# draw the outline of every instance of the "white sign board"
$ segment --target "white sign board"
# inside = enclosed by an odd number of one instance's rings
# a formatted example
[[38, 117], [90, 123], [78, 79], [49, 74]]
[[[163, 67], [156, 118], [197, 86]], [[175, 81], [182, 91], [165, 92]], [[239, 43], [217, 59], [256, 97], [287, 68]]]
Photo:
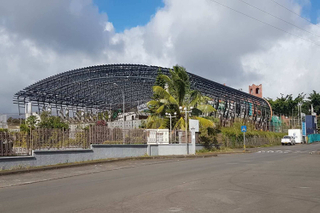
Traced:
[[199, 120], [191, 119], [189, 119], [189, 130], [190, 132], [193, 127], [195, 130], [195, 132], [199, 132]]

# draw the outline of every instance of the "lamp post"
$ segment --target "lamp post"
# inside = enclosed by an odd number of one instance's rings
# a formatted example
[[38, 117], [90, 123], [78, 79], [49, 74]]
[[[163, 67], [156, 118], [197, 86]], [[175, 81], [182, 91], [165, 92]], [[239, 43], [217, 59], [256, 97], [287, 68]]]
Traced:
[[[121, 89], [123, 100], [123, 131], [122, 129], [123, 135], [123, 144], [125, 144], [125, 135], [124, 131], [125, 127], [125, 98], [124, 89]], [[113, 83], [116, 87], [120, 87], [117, 83]]]
[[192, 112], [193, 107], [191, 107], [190, 106], [189, 111], [187, 107], [184, 107], [184, 108], [181, 106], [179, 107], [180, 111], [185, 113], [185, 122], [186, 126], [185, 124], [186, 128], [185, 126], [186, 130], [185, 128], [186, 136], [186, 144], [188, 144], [188, 127], [187, 129], [188, 125], [188, 120], [187, 122], [188, 117], [188, 113]]
[[302, 130], [302, 120], [301, 113], [302, 115], [301, 108], [302, 104], [300, 101], [298, 104], [298, 116], [299, 122], [298, 120], [299, 125], [301, 128]]
[[172, 139], [171, 141], [171, 137], [172, 123], [172, 118], [175, 118], [177, 113], [175, 112], [174, 111], [174, 116], [171, 115], [171, 113], [165, 113], [167, 118], [168, 116], [170, 119], [170, 130], [169, 135], [170, 133], [169, 137], [169, 141], [170, 139], [169, 143], [171, 143]]

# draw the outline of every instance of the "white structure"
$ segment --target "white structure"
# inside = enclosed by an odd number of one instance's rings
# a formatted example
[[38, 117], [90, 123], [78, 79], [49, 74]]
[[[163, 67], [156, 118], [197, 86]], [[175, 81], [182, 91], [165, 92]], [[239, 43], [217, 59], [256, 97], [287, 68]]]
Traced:
[[8, 128], [7, 121], [7, 115], [0, 115], [0, 128], [7, 129]]
[[288, 135], [294, 137], [296, 143], [303, 143], [304, 141], [303, 142], [302, 130], [300, 129], [289, 129], [288, 131]]
[[[125, 123], [124, 128], [127, 129], [135, 129], [139, 128], [144, 120], [129, 120], [125, 121]], [[118, 120], [120, 121], [107, 122], [107, 126], [110, 128], [123, 128], [123, 122], [122, 120]]]
[[146, 130], [148, 133], [147, 140], [147, 144], [169, 144], [169, 130], [167, 129], [148, 129]]
[[[148, 114], [144, 113], [126, 112], [128, 113], [124, 113], [125, 121], [137, 120], [141, 119], [141, 117], [145, 118], [149, 115]], [[123, 121], [123, 115], [122, 113], [118, 115], [118, 119], [117, 120], [119, 121]]]
[[30, 102], [26, 104], [25, 107], [25, 117], [26, 121], [30, 116], [35, 116], [37, 119], [39, 123], [41, 119], [40, 120], [40, 115], [38, 113], [34, 112], [32, 112], [32, 103]]

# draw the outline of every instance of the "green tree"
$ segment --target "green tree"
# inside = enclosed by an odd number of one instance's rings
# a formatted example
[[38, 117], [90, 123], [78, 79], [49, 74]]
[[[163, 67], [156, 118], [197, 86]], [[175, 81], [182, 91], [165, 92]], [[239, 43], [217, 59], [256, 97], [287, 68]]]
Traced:
[[39, 121], [37, 117], [33, 115], [29, 116], [25, 121], [26, 122], [20, 125], [20, 130], [21, 132], [25, 132], [29, 133], [31, 128], [31, 130], [32, 130], [36, 128], [38, 125]]
[[[212, 106], [207, 103], [210, 99], [207, 97], [203, 96], [197, 91], [190, 90], [190, 86], [189, 77], [186, 71], [183, 67], [178, 66], [174, 66], [172, 71], [170, 69], [170, 77], [162, 74], [157, 76], [165, 82], [165, 88], [157, 85], [153, 87], [153, 94], [154, 92], [153, 100], [147, 103], [152, 115], [148, 117], [146, 126], [149, 128], [168, 128], [169, 124], [168, 119], [164, 117], [166, 112], [171, 113], [177, 112], [177, 118], [173, 120], [174, 128], [186, 129], [186, 123], [184, 119], [185, 115], [184, 112], [180, 111], [180, 106], [183, 108], [188, 107], [186, 108], [194, 107], [193, 112], [198, 110], [202, 114], [204, 113], [209, 114], [215, 110]], [[198, 117], [194, 117], [200, 119], [200, 124], [212, 126], [213, 128], [214, 124], [212, 121], [205, 119], [201, 119]]]
[[35, 129], [35, 128], [39, 121], [37, 117], [33, 115], [32, 115], [28, 117], [26, 121], [27, 126], [31, 128], [31, 129]]
[[43, 128], [52, 128], [63, 129], [67, 129], [69, 128], [68, 124], [62, 121], [60, 117], [55, 116], [51, 116], [49, 112], [42, 112], [40, 116], [41, 120], [38, 125], [38, 127]]
[[7, 134], [8, 130], [9, 129], [0, 128], [0, 134], [2, 132], [6, 132]]
[[269, 102], [273, 110], [274, 114], [278, 115], [293, 116], [298, 114], [298, 105], [299, 103], [303, 103], [304, 97], [305, 99], [305, 94], [301, 93], [295, 98], [294, 99], [292, 94], [288, 95], [281, 94], [281, 95], [280, 99], [279, 97], [275, 100], [270, 99], [272, 98], [268, 98], [268, 102]]
[[312, 104], [314, 112], [318, 114], [316, 115], [320, 115], [320, 94], [318, 93], [314, 90], [313, 91], [313, 92], [309, 94], [309, 98], [308, 96], [310, 108], [311, 110], [311, 104]]

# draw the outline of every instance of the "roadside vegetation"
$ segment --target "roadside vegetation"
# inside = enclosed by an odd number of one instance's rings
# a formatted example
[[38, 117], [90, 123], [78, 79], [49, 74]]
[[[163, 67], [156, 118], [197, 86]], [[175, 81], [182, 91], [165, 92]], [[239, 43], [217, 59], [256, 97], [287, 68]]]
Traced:
[[33, 130], [37, 128], [54, 129], [65, 129], [63, 130], [69, 129], [69, 125], [67, 123], [63, 122], [61, 118], [56, 116], [51, 116], [49, 112], [43, 111], [40, 116], [40, 120], [35, 116], [33, 115], [27, 118], [27, 119], [24, 123], [20, 125], [20, 131], [23, 132], [30, 132], [30, 130]]

